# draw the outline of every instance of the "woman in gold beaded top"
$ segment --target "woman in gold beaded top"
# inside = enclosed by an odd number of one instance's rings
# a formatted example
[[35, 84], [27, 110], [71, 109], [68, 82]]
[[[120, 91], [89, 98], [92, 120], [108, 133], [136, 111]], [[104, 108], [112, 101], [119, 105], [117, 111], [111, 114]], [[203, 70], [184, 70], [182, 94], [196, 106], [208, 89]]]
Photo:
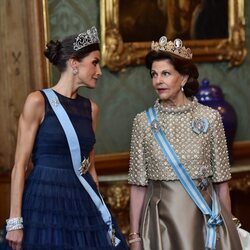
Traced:
[[198, 103], [194, 96], [199, 88], [197, 67], [192, 63], [192, 53], [190, 49], [183, 46], [181, 40], [168, 41], [166, 37], [162, 37], [158, 42], [152, 42], [151, 50], [146, 57], [146, 66], [150, 71], [153, 87], [159, 97], [151, 109], [138, 114], [134, 120], [132, 133], [129, 176], [129, 181], [131, 185], [130, 226], [131, 232], [129, 236], [130, 250], [166, 250], [170, 249], [183, 250], [221, 249], [226, 250], [242, 249], [235, 224], [232, 220], [228, 181], [231, 177], [225, 136], [222, 121], [218, 111]]

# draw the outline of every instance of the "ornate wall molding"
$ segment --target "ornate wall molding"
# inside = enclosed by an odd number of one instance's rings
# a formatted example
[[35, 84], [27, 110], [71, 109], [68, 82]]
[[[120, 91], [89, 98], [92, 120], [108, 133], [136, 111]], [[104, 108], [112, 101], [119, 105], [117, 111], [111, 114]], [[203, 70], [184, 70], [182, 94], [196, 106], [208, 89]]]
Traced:
[[235, 142], [233, 145], [233, 156], [235, 160], [240, 160], [244, 159], [243, 160], [247, 158], [250, 158], [250, 141], [238, 141], [240, 142]]
[[[131, 42], [124, 42], [120, 29], [119, 4], [119, 0], [100, 0], [101, 28], [102, 50], [102, 60], [103, 66], [107, 66], [111, 71], [117, 71], [132, 65], [144, 64], [144, 58], [150, 47], [150, 42], [139, 42], [135, 41]], [[228, 37], [224, 39], [191, 40], [186, 40], [184, 43], [186, 47], [190, 47], [193, 52], [195, 62], [229, 61], [230, 66], [235, 66], [242, 63], [246, 56], [245, 31], [244, 0], [228, 0]], [[139, 33], [144, 31], [138, 30]]]
[[[126, 173], [128, 172], [129, 158], [129, 154], [128, 152], [124, 152], [122, 153], [111, 154], [97, 155], [96, 158], [96, 168], [99, 175], [104, 175], [117, 174]], [[250, 159], [250, 141], [238, 141], [240, 142], [235, 142], [233, 146], [233, 156], [235, 161], [241, 161], [245, 159], [248, 160]]]

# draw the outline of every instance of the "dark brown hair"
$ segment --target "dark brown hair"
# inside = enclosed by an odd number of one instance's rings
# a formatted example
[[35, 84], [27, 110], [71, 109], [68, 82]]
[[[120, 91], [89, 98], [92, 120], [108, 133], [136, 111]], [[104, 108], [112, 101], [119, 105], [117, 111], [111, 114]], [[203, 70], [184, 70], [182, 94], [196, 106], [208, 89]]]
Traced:
[[55, 41], [51, 40], [48, 44], [47, 42], [46, 48], [44, 52], [44, 54], [49, 60], [52, 64], [56, 66], [59, 71], [60, 72], [61, 72], [65, 71], [67, 62], [70, 58], [75, 59], [79, 61], [85, 57], [91, 52], [96, 50], [100, 50], [100, 48], [99, 43], [95, 43], [82, 48], [82, 49], [77, 50], [77, 51], [73, 49], [73, 44], [75, 41], [76, 36], [77, 38], [77, 34], [66, 37], [64, 40], [60, 41]]
[[184, 94], [188, 97], [194, 96], [197, 92], [199, 88], [199, 84], [198, 79], [199, 75], [198, 70], [195, 64], [191, 60], [180, 57], [164, 51], [156, 51], [152, 50], [146, 55], [145, 62], [146, 67], [150, 70], [152, 69], [152, 65], [154, 61], [169, 60], [172, 65], [174, 66], [175, 70], [179, 72], [182, 75], [187, 75], [189, 76], [187, 81], [184, 87]]

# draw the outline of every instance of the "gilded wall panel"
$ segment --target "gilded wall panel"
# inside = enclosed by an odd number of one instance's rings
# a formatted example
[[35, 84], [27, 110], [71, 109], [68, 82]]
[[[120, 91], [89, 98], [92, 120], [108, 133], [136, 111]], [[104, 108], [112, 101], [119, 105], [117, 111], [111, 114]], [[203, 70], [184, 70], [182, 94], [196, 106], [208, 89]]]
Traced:
[[46, 86], [46, 75], [47, 75], [45, 62], [41, 57], [42, 53], [41, 48], [44, 47], [43, 12], [37, 10], [42, 10], [42, 1], [31, 1], [27, 0], [23, 1], [15, 0], [2, 0], [0, 3], [0, 32], [1, 36], [0, 57], [0, 82], [1, 86], [0, 97], [0, 142], [0, 171], [9, 169], [13, 166], [14, 158], [14, 153], [16, 144], [17, 128], [18, 119], [22, 110], [24, 102], [28, 93], [32, 90]]
[[17, 124], [24, 100], [27, 94], [30, 90], [29, 82], [30, 68], [28, 60], [28, 56], [29, 50], [27, 46], [28, 30], [26, 23], [27, 9], [24, 1], [13, 0], [9, 1], [5, 0], [0, 2], [0, 10], [1, 22], [0, 26], [1, 34], [0, 56], [1, 60], [0, 67], [0, 80], [1, 84], [0, 101], [0, 134], [1, 138], [0, 155], [0, 167], [4, 169], [10, 168], [12, 166], [14, 159], [14, 151], [16, 142]]

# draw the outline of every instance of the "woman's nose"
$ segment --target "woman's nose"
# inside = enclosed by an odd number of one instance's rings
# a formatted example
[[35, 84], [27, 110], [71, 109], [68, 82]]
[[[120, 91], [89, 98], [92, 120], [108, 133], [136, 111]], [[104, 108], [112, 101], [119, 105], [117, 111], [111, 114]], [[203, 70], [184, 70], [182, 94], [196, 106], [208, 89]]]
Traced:
[[102, 73], [100, 65], [98, 65], [96, 75], [99, 77], [103, 76], [102, 75]]
[[161, 74], [160, 76], [159, 74], [156, 78], [156, 83], [159, 84], [163, 82]]

